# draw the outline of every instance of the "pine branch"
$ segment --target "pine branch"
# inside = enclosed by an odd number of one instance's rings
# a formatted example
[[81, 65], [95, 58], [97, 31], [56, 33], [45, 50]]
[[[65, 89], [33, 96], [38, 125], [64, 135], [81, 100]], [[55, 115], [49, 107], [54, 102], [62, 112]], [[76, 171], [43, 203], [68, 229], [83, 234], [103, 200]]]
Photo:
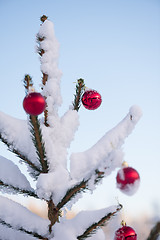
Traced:
[[33, 164], [30, 160], [28, 160], [26, 156], [25, 156], [12, 146], [13, 145], [6, 140], [8, 139], [3, 138], [1, 134], [0, 135], [0, 139], [8, 148], [8, 150], [15, 154], [16, 154], [17, 157], [21, 159], [21, 161], [28, 165], [28, 166], [35, 172], [30, 174], [35, 178], [37, 178], [37, 175], [39, 175], [41, 171], [38, 167]]
[[40, 17], [40, 19], [42, 23], [49, 18], [45, 15], [44, 15]]
[[61, 212], [55, 205], [52, 200], [52, 199], [47, 202], [48, 206], [48, 219], [50, 220], [49, 231], [51, 234], [52, 230], [52, 226], [57, 222], [59, 222], [59, 217], [61, 216]]
[[[44, 112], [44, 123], [46, 127], [49, 127], [48, 120], [48, 114], [47, 105], [46, 108]], [[43, 74], [42, 82], [44, 86], [45, 85], [48, 79], [48, 75], [44, 73]], [[45, 51], [44, 51], [42, 55], [43, 55]]]
[[83, 234], [77, 237], [78, 240], [83, 240], [89, 237], [96, 232], [96, 231], [99, 227], [103, 227], [106, 223], [108, 221], [119, 211], [121, 210], [123, 206], [120, 203], [119, 205], [116, 210], [116, 211], [108, 213], [108, 214], [103, 217], [97, 222], [93, 224], [89, 227], [86, 230]]
[[27, 94], [30, 87], [33, 87], [33, 82], [31, 77], [29, 76], [31, 75], [26, 74], [24, 78], [24, 81], [23, 81], [26, 93]]
[[30, 115], [29, 119], [30, 123], [32, 138], [33, 142], [35, 146], [38, 157], [42, 167], [42, 171], [43, 173], [47, 173], [48, 171], [48, 166], [46, 158], [46, 154], [44, 144], [42, 139], [42, 135], [40, 127], [40, 124], [38, 119], [37, 116], [34, 116]]
[[18, 228], [14, 229], [14, 227], [10, 224], [5, 222], [4, 220], [0, 219], [0, 224], [1, 224], [7, 227], [18, 231], [23, 232], [32, 236], [38, 239], [47, 240], [49, 239], [47, 238], [46, 238], [34, 232], [32, 232], [28, 231], [23, 228], [16, 229]]
[[[75, 185], [73, 188], [69, 189], [61, 201], [61, 202], [58, 203], [57, 208], [60, 209], [68, 202], [78, 194], [78, 193], [85, 192], [85, 190], [88, 190], [88, 186], [87, 188], [88, 183], [92, 176], [90, 177], [86, 180], [82, 180], [79, 184]], [[98, 182], [104, 177], [104, 172], [100, 172], [100, 171], [96, 169], [95, 172], [95, 178], [94, 183], [95, 185], [99, 183]]]
[[77, 80], [76, 89], [76, 94], [73, 96], [75, 96], [73, 104], [74, 110], [78, 111], [81, 105], [81, 99], [84, 92], [85, 86], [84, 81], [85, 80], [81, 78]]
[[[40, 124], [37, 116], [30, 115], [29, 118], [30, 125], [31, 129], [32, 139], [35, 146], [39, 161], [40, 161], [42, 167], [42, 171], [43, 173], [47, 173], [48, 171], [48, 167], [47, 163], [45, 150], [44, 145], [42, 139], [42, 135], [40, 127]], [[30, 86], [33, 86], [32, 78], [28, 75], [25, 75], [24, 82], [24, 86], [25, 86], [27, 93], [28, 91]]]
[[12, 193], [19, 194], [21, 194], [37, 198], [38, 199], [39, 199], [37, 195], [36, 195], [34, 191], [24, 190], [26, 189], [21, 189], [10, 184], [7, 184], [0, 180], [0, 187], [5, 188], [9, 189], [7, 190], [12, 190]]
[[61, 201], [57, 204], [57, 208], [60, 209], [68, 202], [73, 198], [74, 198], [76, 194], [83, 192], [84, 192], [87, 187], [87, 183], [88, 181], [83, 180], [83, 181], [76, 185], [72, 188], [68, 190], [66, 194]]
[[[132, 130], [139, 119], [140, 117], [140, 113], [133, 107], [132, 107], [126, 117], [115, 127], [101, 138], [97, 144], [96, 144], [90, 149], [82, 153], [80, 153], [83, 158], [87, 160], [88, 156], [93, 156], [92, 152], [95, 151], [99, 151], [99, 149], [103, 150], [103, 154], [101, 154], [101, 157], [106, 157], [113, 151], [120, 147], [123, 142], [124, 138], [127, 137]], [[67, 192], [61, 201], [61, 202], [58, 203], [57, 207], [62, 207], [68, 202], [78, 193], [86, 190], [88, 186], [88, 184], [92, 177], [94, 177], [94, 184], [97, 184], [105, 175], [105, 171], [99, 171], [99, 169], [95, 169], [95, 170], [90, 172], [90, 176], [86, 179], [84, 179], [78, 184], [72, 188], [67, 191]], [[114, 149], [112, 146], [107, 150], [106, 146], [112, 144], [112, 139], [109, 137], [112, 132], [115, 139], [115, 135], [116, 137], [116, 143]], [[76, 158], [76, 154], [75, 153], [73, 157], [72, 155], [72, 161], [77, 159]], [[101, 145], [101, 140], [102, 138], [104, 143], [105, 141], [105, 145]], [[123, 136], [119, 134], [123, 130], [124, 133]], [[110, 158], [112, 157], [112, 155], [110, 155]], [[113, 160], [111, 158], [110, 162]], [[125, 132], [124, 129], [124, 125], [125, 127]], [[108, 168], [104, 166], [106, 169]], [[114, 154], [113, 157], [114, 159]]]
[[[42, 41], [44, 41], [45, 37], [40, 37], [42, 36], [37, 35], [37, 43], [39, 44], [38, 48], [38, 52], [41, 58], [45, 52], [45, 50], [40, 47], [42, 46], [40, 46]], [[49, 127], [48, 120], [48, 114], [47, 105], [46, 108], [44, 112], [44, 123], [46, 127]], [[43, 72], [42, 71], [43, 75], [42, 79], [42, 83], [45, 87], [45, 85], [48, 79], [48, 74], [47, 74]], [[40, 19], [43, 25], [43, 23], [49, 18], [45, 15], [43, 15]], [[43, 90], [43, 87], [42, 88]]]
[[157, 222], [156, 224], [152, 229], [147, 239], [148, 240], [157, 240], [160, 235], [160, 222]]

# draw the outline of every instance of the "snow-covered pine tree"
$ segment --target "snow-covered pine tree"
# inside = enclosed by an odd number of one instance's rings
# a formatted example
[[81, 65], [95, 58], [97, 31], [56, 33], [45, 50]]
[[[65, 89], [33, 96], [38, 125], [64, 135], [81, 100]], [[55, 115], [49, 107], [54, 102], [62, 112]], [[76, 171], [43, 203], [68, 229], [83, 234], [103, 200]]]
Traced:
[[[43, 117], [27, 114], [27, 120], [20, 120], [0, 112], [0, 138], [3, 143], [7, 145], [8, 149], [16, 155], [27, 167], [30, 175], [36, 182], [35, 190], [31, 185], [25, 174], [20, 171], [19, 167], [10, 160], [0, 156], [0, 186], [3, 193], [21, 194], [46, 201], [48, 208], [48, 220], [42, 218], [31, 212], [25, 207], [18, 203], [1, 195], [0, 198], [0, 239], [15, 240], [32, 240], [37, 239], [52, 240], [73, 240], [92, 239], [101, 240], [105, 239], [104, 235], [100, 228], [116, 214], [122, 208], [121, 204], [103, 209], [92, 211], [81, 211], [77, 216], [70, 220], [66, 219], [62, 214], [63, 207], [71, 207], [83, 194], [86, 190], [94, 190], [96, 184], [122, 164], [123, 154], [121, 147], [125, 139], [132, 131], [141, 115], [141, 112], [137, 106], [131, 107], [128, 114], [120, 123], [107, 133], [93, 146], [85, 152], [71, 154], [70, 159], [70, 171], [67, 167], [67, 151], [77, 129], [79, 124], [78, 111], [80, 107], [82, 94], [84, 93], [84, 80], [80, 78], [77, 82], [73, 105], [62, 117], [59, 117], [58, 108], [61, 104], [60, 83], [61, 73], [58, 67], [58, 50], [59, 46], [55, 36], [53, 23], [48, 20], [46, 16], [42, 16], [40, 29], [37, 35], [38, 49], [37, 51], [40, 55], [42, 78], [41, 88], [46, 104]], [[27, 96], [30, 94], [34, 86], [31, 77], [27, 74], [24, 79], [24, 84]]]

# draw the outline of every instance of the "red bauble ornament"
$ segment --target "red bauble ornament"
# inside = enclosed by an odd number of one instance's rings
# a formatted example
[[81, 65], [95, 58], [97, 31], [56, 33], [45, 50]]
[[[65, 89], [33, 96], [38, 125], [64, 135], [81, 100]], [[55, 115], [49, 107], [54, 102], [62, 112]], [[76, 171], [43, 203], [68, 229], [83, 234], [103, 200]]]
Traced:
[[117, 183], [117, 187], [123, 192], [129, 195], [133, 195], [137, 190], [139, 186], [140, 178], [139, 174], [134, 168], [130, 167], [123, 167], [123, 168], [119, 170], [116, 177]]
[[114, 240], [137, 240], [137, 235], [133, 228], [132, 228], [128, 226], [124, 226], [120, 228], [115, 232], [115, 235]]
[[28, 114], [36, 116], [42, 113], [45, 109], [46, 105], [45, 99], [40, 93], [34, 92], [29, 93], [26, 97], [25, 97], [23, 101], [23, 105], [24, 109]]
[[82, 98], [82, 103], [85, 108], [89, 110], [94, 110], [98, 108], [101, 104], [102, 101], [101, 96], [97, 91], [93, 90], [86, 90], [83, 95]]

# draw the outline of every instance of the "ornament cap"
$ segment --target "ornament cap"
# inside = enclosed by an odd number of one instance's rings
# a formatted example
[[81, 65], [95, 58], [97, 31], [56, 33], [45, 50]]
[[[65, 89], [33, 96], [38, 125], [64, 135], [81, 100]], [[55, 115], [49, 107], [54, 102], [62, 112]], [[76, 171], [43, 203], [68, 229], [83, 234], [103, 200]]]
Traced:
[[29, 86], [28, 90], [28, 94], [35, 92], [35, 88], [33, 86]]
[[122, 166], [123, 167], [128, 167], [129, 166], [127, 162], [125, 161], [123, 161]]
[[122, 226], [126, 226], [126, 222], [123, 220], [122, 219], [121, 224]]

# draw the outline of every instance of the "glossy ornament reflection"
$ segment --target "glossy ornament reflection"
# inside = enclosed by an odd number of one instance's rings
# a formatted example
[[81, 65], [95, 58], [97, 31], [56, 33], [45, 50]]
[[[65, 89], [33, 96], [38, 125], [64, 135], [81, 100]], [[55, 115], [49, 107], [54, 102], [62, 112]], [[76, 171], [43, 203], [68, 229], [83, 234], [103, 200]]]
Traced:
[[82, 98], [82, 103], [85, 108], [89, 110], [94, 110], [98, 108], [101, 104], [102, 100], [101, 96], [97, 91], [93, 90], [86, 90], [83, 95]]

